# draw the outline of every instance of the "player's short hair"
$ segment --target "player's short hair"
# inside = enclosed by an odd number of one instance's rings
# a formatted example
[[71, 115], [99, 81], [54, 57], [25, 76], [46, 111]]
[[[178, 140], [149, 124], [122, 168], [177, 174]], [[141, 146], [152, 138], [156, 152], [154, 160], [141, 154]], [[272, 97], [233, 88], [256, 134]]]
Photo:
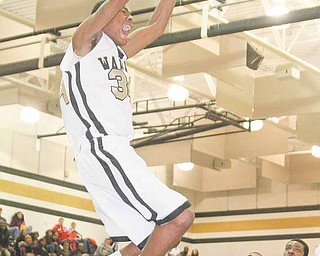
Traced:
[[91, 14], [95, 13], [104, 2], [108, 1], [110, 0], [103, 0], [98, 2], [97, 2], [93, 8], [91, 12]]

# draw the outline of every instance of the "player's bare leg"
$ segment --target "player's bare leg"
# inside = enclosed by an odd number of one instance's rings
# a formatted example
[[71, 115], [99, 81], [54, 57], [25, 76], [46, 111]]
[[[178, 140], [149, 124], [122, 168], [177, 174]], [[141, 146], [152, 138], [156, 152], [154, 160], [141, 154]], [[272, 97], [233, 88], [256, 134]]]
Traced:
[[[194, 214], [190, 209], [186, 209], [179, 215], [174, 219], [167, 223], [161, 226], [156, 226], [154, 230], [150, 236], [148, 241], [143, 251], [141, 251], [135, 244], [131, 243], [125, 247], [120, 250], [121, 256], [139, 256], [137, 255], [146, 256], [162, 256], [166, 254], [171, 248], [175, 247], [179, 243], [180, 239], [183, 235], [189, 228], [192, 224], [194, 220]], [[116, 254], [113, 256], [119, 256]]]
[[141, 256], [162, 256], [166, 254], [173, 246], [175, 246], [180, 239], [183, 235], [189, 228], [192, 224], [194, 220], [194, 214], [190, 209], [186, 209], [179, 215], [174, 219], [167, 223], [161, 226], [156, 226], [154, 230], [150, 236], [148, 241], [144, 249], [141, 254]]
[[121, 256], [138, 256], [141, 252], [141, 251], [136, 245], [131, 242], [131, 243], [126, 246], [120, 250]]

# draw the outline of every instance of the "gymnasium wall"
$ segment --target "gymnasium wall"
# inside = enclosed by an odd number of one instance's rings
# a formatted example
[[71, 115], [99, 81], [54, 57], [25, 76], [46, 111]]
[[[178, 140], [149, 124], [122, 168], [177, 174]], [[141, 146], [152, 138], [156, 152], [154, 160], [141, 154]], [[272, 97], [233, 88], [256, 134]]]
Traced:
[[[151, 169], [158, 178], [169, 186], [188, 197], [196, 214], [196, 219], [194, 224], [183, 238], [179, 249], [188, 244], [190, 248], [198, 248], [202, 256], [246, 255], [253, 251], [258, 251], [265, 255], [282, 255], [285, 243], [292, 237], [301, 237], [310, 245], [310, 256], [314, 255], [315, 246], [320, 243], [320, 188], [319, 183], [296, 184], [286, 184], [270, 180], [259, 175], [257, 170], [256, 187], [251, 189], [244, 189], [215, 192], [200, 192], [175, 186], [173, 182], [174, 171], [172, 165], [151, 167]], [[99, 243], [106, 236], [106, 232], [94, 210], [89, 196], [86, 192], [77, 173], [71, 149], [62, 144], [57, 143], [47, 139], [41, 139], [40, 146], [35, 137], [3, 128], [0, 128], [0, 181], [0, 204], [3, 209], [3, 216], [9, 220], [13, 213], [20, 210], [24, 213], [28, 224], [32, 224], [33, 228], [43, 234], [45, 230], [56, 224], [59, 217], [64, 217], [66, 226], [72, 221], [76, 222], [80, 233], [85, 237], [92, 237]]]

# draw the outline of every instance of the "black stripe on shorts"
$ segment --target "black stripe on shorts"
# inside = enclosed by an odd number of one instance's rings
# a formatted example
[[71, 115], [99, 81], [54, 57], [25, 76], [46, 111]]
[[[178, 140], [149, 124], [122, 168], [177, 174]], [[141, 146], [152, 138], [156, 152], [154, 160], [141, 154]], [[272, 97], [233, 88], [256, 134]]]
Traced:
[[187, 201], [180, 206], [174, 211], [167, 216], [163, 219], [161, 220], [157, 220], [156, 223], [158, 225], [162, 225], [169, 222], [175, 218], [180, 214], [186, 209], [190, 207], [191, 205], [192, 204], [188, 201]]
[[[118, 170], [124, 181], [127, 186], [131, 192], [138, 202], [146, 208], [151, 214], [151, 218], [149, 219], [146, 220], [148, 221], [154, 221], [155, 223], [157, 216], [157, 212], [154, 211], [140, 196], [137, 192], [133, 185], [127, 176], [120, 164], [115, 157], [105, 150], [103, 149], [103, 145], [102, 138], [98, 138], [98, 144], [100, 152], [110, 160], [114, 167]], [[140, 214], [143, 216], [141, 213]]]

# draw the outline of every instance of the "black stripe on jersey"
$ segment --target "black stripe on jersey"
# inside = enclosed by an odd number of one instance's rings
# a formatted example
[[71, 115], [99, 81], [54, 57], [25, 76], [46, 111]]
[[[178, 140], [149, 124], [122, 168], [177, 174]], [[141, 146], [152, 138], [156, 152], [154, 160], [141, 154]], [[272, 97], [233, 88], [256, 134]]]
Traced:
[[88, 138], [92, 138], [92, 136], [89, 130], [91, 126], [82, 116], [79, 110], [79, 108], [75, 97], [72, 88], [72, 76], [71, 72], [67, 71], [66, 72], [67, 76], [68, 74], [69, 91], [70, 101], [73, 108], [77, 115], [80, 119], [87, 129], [86, 136]]
[[157, 216], [157, 212], [154, 211], [139, 195], [131, 182], [125, 173], [123, 169], [120, 164], [115, 157], [108, 152], [103, 149], [103, 144], [101, 136], [100, 138], [97, 138], [98, 142], [98, 145], [100, 152], [104, 154], [111, 162], [114, 166], [119, 172], [128, 188], [129, 188], [131, 192], [137, 200], [138, 201], [146, 208], [148, 209], [151, 214], [151, 218], [147, 220], [156, 222]]
[[110, 168], [106, 162], [98, 156], [95, 149], [95, 145], [93, 140], [89, 140], [90, 142], [91, 148], [91, 152], [94, 156], [97, 159], [104, 170], [110, 181], [113, 187], [118, 194], [125, 203], [138, 212], [143, 216], [138, 210], [130, 201], [125, 194], [121, 189], [116, 180]]
[[119, 59], [123, 60], [124, 54], [119, 48], [120, 47], [117, 47], [118, 53], [118, 55]]
[[89, 116], [89, 117], [98, 131], [103, 135], [108, 135], [101, 123], [98, 120], [95, 115], [92, 111], [88, 105], [87, 98], [87, 97], [82, 87], [80, 76], [80, 62], [77, 62], [75, 65], [76, 77], [76, 83], [80, 94], [85, 108]]

